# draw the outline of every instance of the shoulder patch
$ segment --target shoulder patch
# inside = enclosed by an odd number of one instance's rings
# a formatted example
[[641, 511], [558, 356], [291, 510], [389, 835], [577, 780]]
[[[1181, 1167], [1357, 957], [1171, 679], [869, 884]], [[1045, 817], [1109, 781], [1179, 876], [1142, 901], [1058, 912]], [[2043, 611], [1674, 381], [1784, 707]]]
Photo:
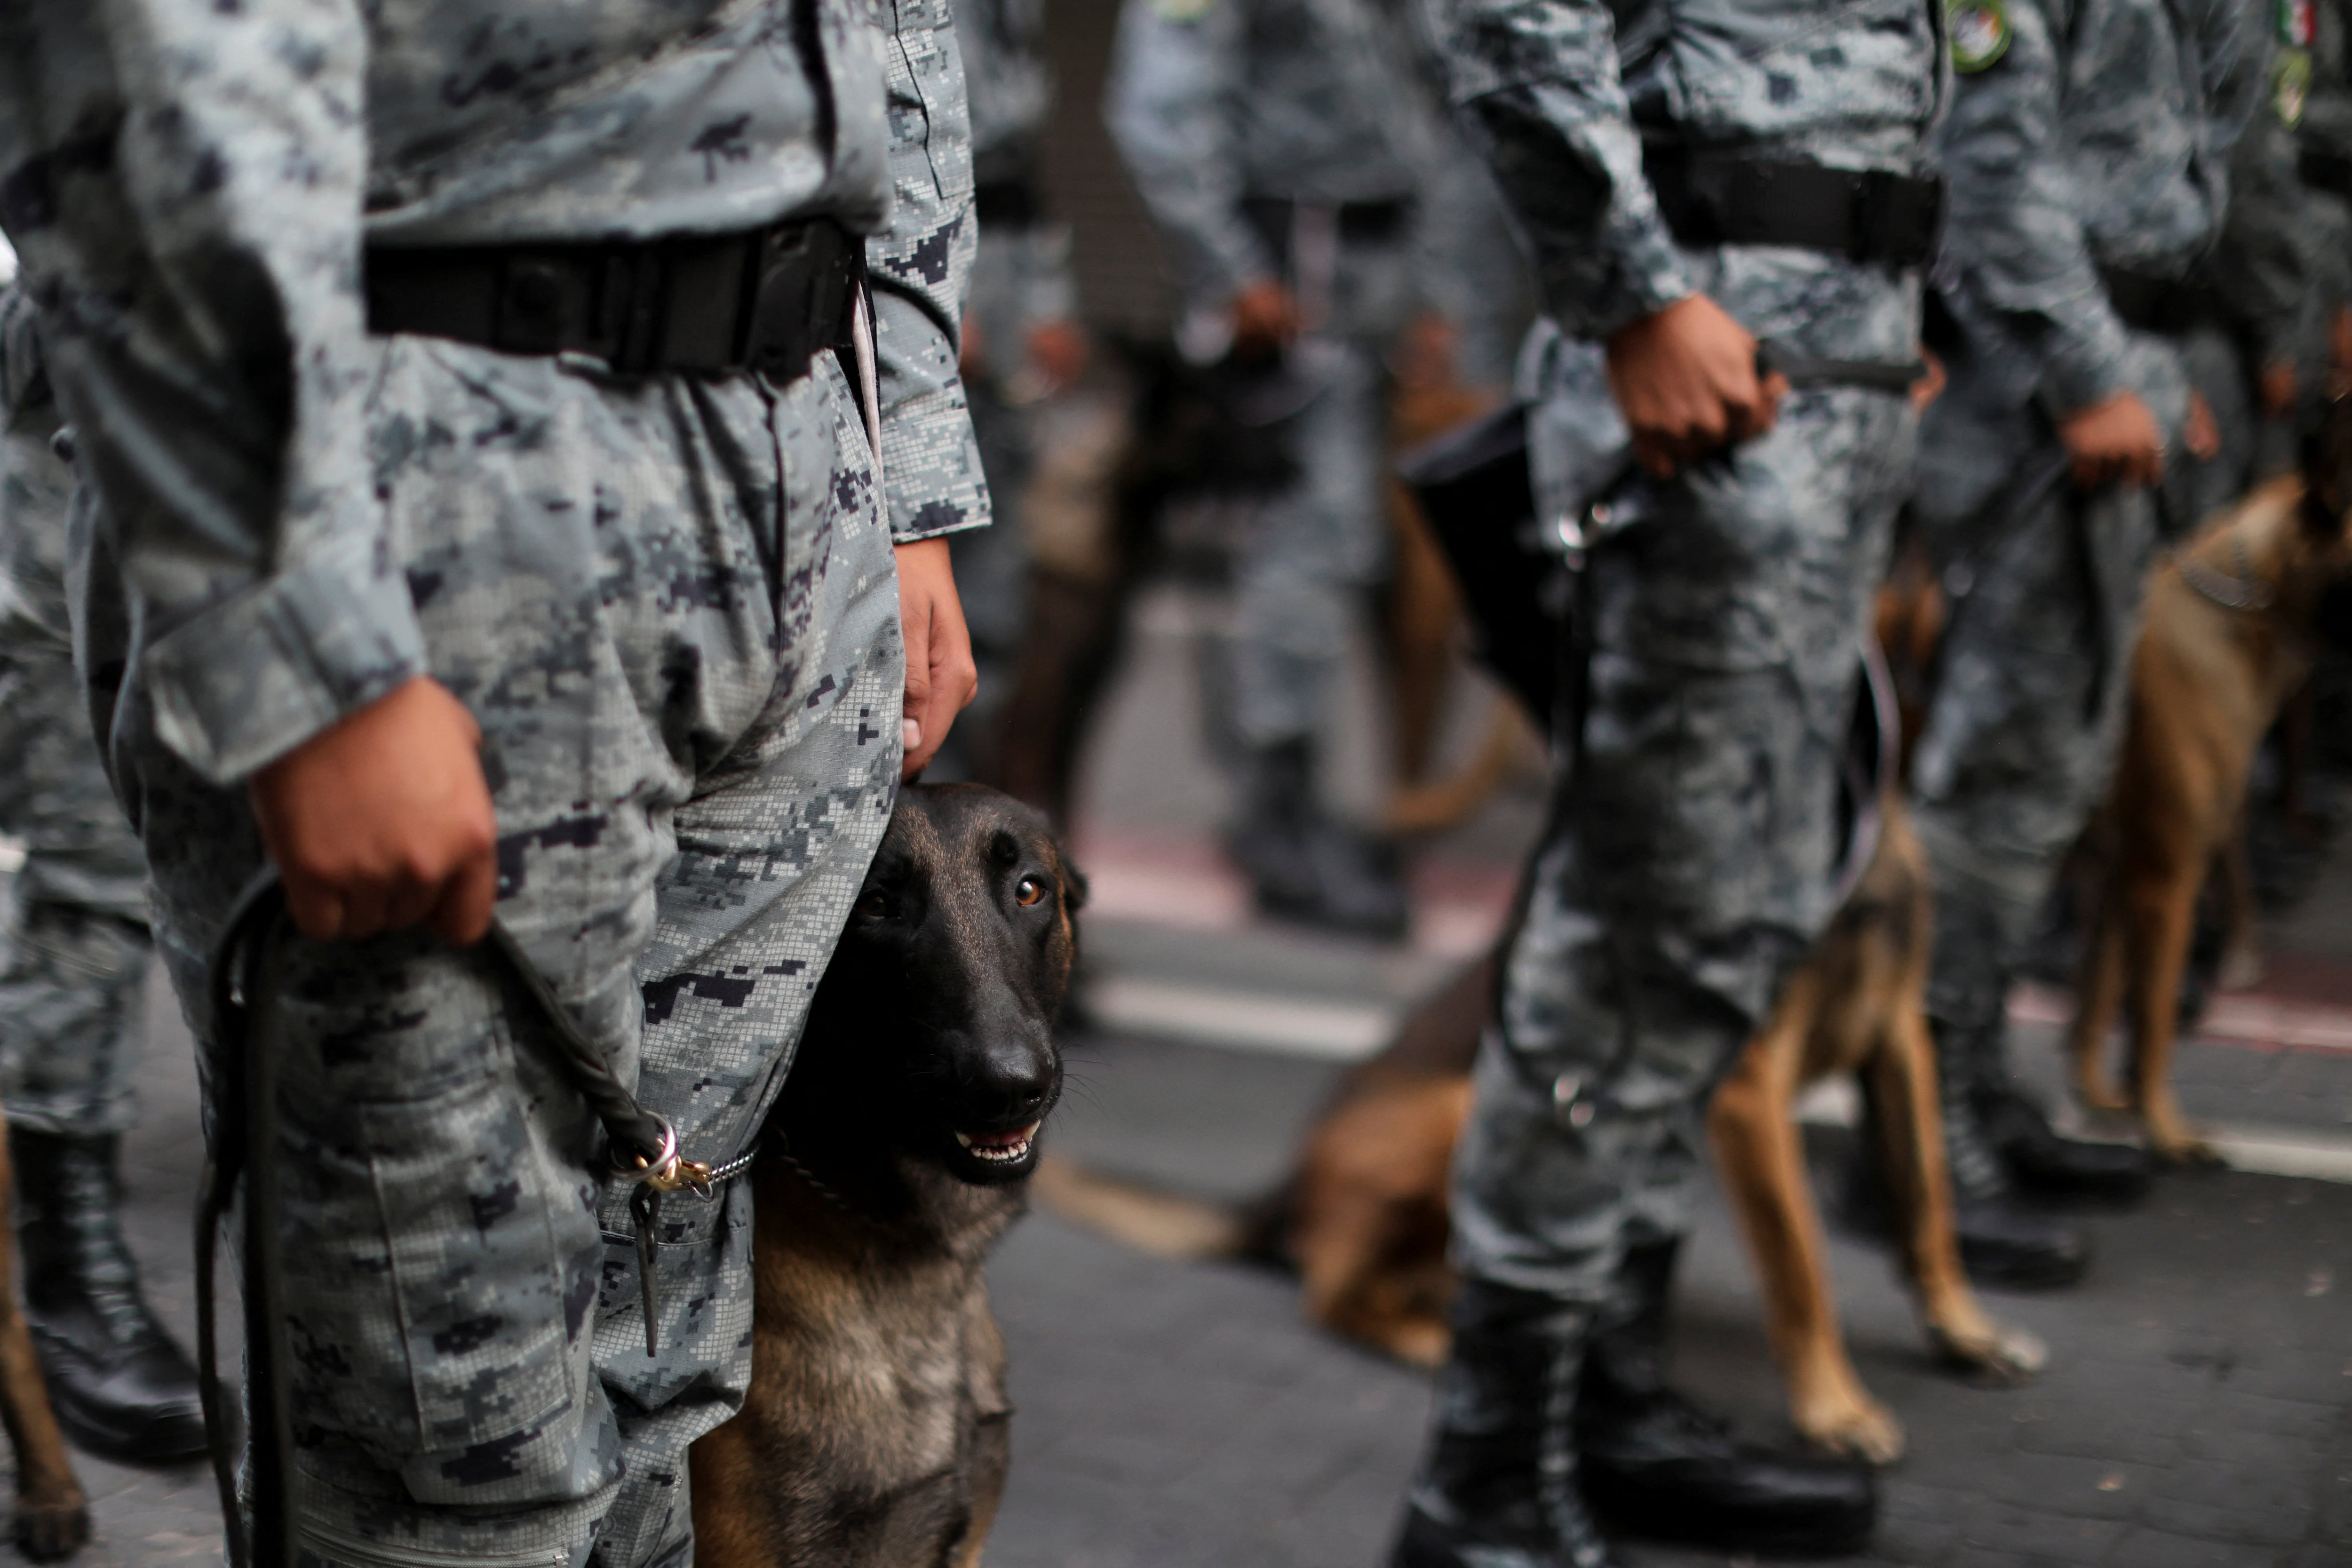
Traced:
[[2281, 123], [2291, 130], [2297, 127], [2304, 114], [2313, 77], [2312, 55], [2305, 48], [2281, 49], [2276, 56], [2272, 73], [2272, 105]]
[[1152, 0], [1154, 13], [1162, 20], [1172, 23], [1182, 24], [1197, 21], [1213, 10], [1219, 0]]
[[2316, 35], [2316, 0], [2275, 0], [2278, 42], [2287, 47], [2299, 49], [2307, 48], [2315, 42]]
[[2012, 28], [2004, 0], [1947, 0], [1945, 15], [1953, 68], [1960, 74], [1972, 74], [1989, 68], [2005, 54], [2012, 39]]

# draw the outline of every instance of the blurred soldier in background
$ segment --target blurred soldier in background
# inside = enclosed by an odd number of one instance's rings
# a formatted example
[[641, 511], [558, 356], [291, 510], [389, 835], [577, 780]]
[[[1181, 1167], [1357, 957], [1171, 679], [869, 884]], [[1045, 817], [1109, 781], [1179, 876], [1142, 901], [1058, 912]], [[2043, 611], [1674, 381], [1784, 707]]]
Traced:
[[2302, 169], [2300, 128], [2309, 100], [2315, 13], [2308, 3], [2276, 5], [2247, 0], [2247, 26], [2271, 34], [2266, 89], [2230, 161], [2226, 219], [2212, 251], [2190, 277], [2199, 319], [2183, 323], [2190, 345], [2183, 359], [2212, 416], [2217, 446], [2212, 458], [2169, 464], [2161, 497], [2167, 534], [2185, 534], [2212, 510], [2240, 497], [2257, 477], [2294, 464], [2294, 426], [2310, 394], [2324, 385], [2328, 318], [2342, 301], [2352, 232], [2343, 202], [2309, 184]]
[[[2273, 19], [2257, 0], [1958, 0], [1950, 28], [1959, 86], [1942, 142], [1953, 203], [1939, 290], [1951, 327], [1942, 339], [1951, 380], [1924, 431], [1916, 511], [1956, 602], [1914, 767], [1918, 827], [1933, 865], [1937, 925], [1928, 1006], [1941, 1063], [1946, 1131], [1964, 1258], [1978, 1278], [2017, 1284], [2062, 1284], [2081, 1275], [2087, 1254], [2077, 1232], [2016, 1202], [2017, 1190], [2129, 1200], [2146, 1188], [2149, 1161], [2137, 1150], [2062, 1139], [2010, 1079], [2005, 1062], [2005, 997], [2062, 858], [2106, 789], [2126, 710], [2143, 578], [2165, 529], [2184, 530], [2221, 443], [2198, 378], [2219, 389], [2241, 374], [2195, 271], [2222, 237], [2233, 152], [2265, 89]], [[2168, 464], [2176, 477], [2169, 506], [2158, 505]]]
[[149, 941], [144, 857], [110, 787], [90, 732], [89, 709], [73, 668], [66, 578], [69, 467], [53, 449], [59, 426], [29, 302], [12, 285], [0, 293], [0, 384], [5, 384], [6, 429], [0, 440], [0, 829], [24, 846], [5, 929], [0, 929], [0, 1078], [16, 1180], [17, 1221], [26, 1313], [59, 1422], [79, 1445], [107, 1458], [139, 1464], [182, 1462], [205, 1451], [196, 1372], [148, 1308], [121, 1226], [121, 1142], [136, 1119], [135, 1079], [142, 1051]]
[[664, 1208], [643, 1234], [546, 1010], [481, 939], [495, 918], [593, 1051], [698, 1162], [747, 1152], [784, 1080], [811, 997], [888, 819], [901, 777], [929, 760], [972, 686], [945, 534], [987, 521], [987, 500], [956, 367], [972, 227], [963, 74], [944, 0], [860, 4], [397, 3], [31, 0], [7, 8], [0, 62], [0, 201], [90, 506], [73, 531], [76, 647], [110, 774], [147, 850], [154, 939], [202, 1042], [226, 1046], [210, 1006], [209, 958], [244, 889], [274, 865], [289, 914], [256, 957], [250, 1005], [281, 1078], [276, 1140], [247, 1177], [279, 1193], [286, 1385], [299, 1421], [295, 1552], [327, 1568], [686, 1563], [693, 1555], [687, 1447], [739, 1408], [751, 1369], [749, 1184]]
[[1045, 0], [964, 0], [956, 10], [956, 30], [964, 58], [971, 118], [977, 240], [960, 364], [994, 510], [994, 526], [954, 535], [953, 554], [979, 672], [979, 688], [932, 776], [1000, 779], [998, 719], [1016, 678], [1015, 663], [1030, 613], [1032, 562], [1024, 502], [1038, 454], [1040, 405], [1074, 384], [1085, 368], [1088, 348], [1077, 321], [1068, 227], [1047, 208], [1039, 163], [1053, 103], [1053, 78], [1042, 53]]
[[[2280, 6], [2283, 26], [2308, 42], [2282, 44], [2280, 63], [2274, 68], [2280, 88], [2290, 92], [2298, 78], [2304, 82], [2295, 137], [2299, 174], [2305, 188], [2323, 199], [2314, 212], [2310, 237], [2326, 364], [2337, 375], [2352, 373], [2352, 21], [2344, 0], [2286, 0]], [[2326, 395], [2326, 387], [2309, 389], [2314, 395]]]
[[1173, 249], [1185, 310], [1177, 346], [1194, 363], [1220, 362], [1264, 373], [1236, 385], [1244, 422], [1275, 426], [1293, 473], [1250, 510], [1234, 568], [1237, 620], [1231, 659], [1231, 726], [1244, 755], [1241, 815], [1229, 843], [1265, 910], [1339, 930], [1395, 937], [1408, 924], [1407, 899], [1392, 849], [1334, 820], [1318, 795], [1316, 742], [1353, 622], [1388, 561], [1389, 526], [1383, 487], [1385, 411], [1382, 351], [1412, 312], [1415, 203], [1431, 153], [1425, 96], [1416, 85], [1412, 24], [1396, 0], [1125, 0], [1108, 93], [1106, 119], [1138, 190]]
[[[1522, 361], [1540, 518], [1607, 528], [1589, 547], [1586, 700], [1563, 737], [1561, 793], [1529, 875], [1456, 1169], [1454, 1342], [1394, 1560], [1401, 1568], [1597, 1568], [1609, 1560], [1586, 1504], [1637, 1531], [1746, 1549], [1851, 1551], [1874, 1518], [1874, 1481], [1861, 1465], [1748, 1447], [1664, 1380], [1671, 1280], [1695, 1203], [1706, 1100], [1832, 912], [1836, 771], [1854, 700], [1860, 647], [1912, 462], [1922, 267], [1931, 256], [1938, 191], [1920, 172], [1939, 106], [1941, 0], [1863, 0], [1823, 12], [1748, 5], [1437, 0], [1433, 10], [1452, 91], [1532, 245], [1549, 331]], [[1800, 394], [1758, 366], [1762, 338], [1818, 365]]]

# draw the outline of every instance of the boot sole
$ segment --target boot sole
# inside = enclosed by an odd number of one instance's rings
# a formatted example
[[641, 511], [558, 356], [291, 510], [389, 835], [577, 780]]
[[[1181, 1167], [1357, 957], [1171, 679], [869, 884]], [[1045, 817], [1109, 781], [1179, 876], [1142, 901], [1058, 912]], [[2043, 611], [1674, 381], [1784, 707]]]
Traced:
[[1866, 1549], [1877, 1523], [1874, 1511], [1857, 1520], [1796, 1522], [1742, 1531], [1694, 1529], [1686, 1518], [1669, 1520], [1664, 1516], [1591, 1504], [1595, 1517], [1616, 1533], [1639, 1540], [1772, 1557], [1832, 1557], [1856, 1554]]
[[51, 1403], [62, 1432], [75, 1447], [95, 1458], [133, 1468], [175, 1468], [209, 1457], [210, 1447], [200, 1415], [192, 1419], [183, 1415], [142, 1425], [135, 1434], [89, 1415], [68, 1400], [59, 1399], [52, 1386]]

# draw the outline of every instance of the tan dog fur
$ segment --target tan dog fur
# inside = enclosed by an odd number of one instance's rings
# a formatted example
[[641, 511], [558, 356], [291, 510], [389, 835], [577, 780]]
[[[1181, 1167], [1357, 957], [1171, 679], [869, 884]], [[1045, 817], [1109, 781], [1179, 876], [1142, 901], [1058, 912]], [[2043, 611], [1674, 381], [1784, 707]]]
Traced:
[[[1969, 1289], [1957, 1255], [1930, 1041], [1922, 1009], [1930, 924], [1924, 858], [1898, 799], [1890, 795], [1879, 846], [1867, 872], [1714, 1100], [1709, 1124], [1720, 1174], [1758, 1266], [1769, 1336], [1783, 1371], [1796, 1427], [1821, 1446], [1884, 1464], [1902, 1453], [1901, 1426], [1864, 1388], [1843, 1347], [1793, 1105], [1803, 1087], [1836, 1072], [1866, 1076], [1880, 1108], [1884, 1162], [1899, 1217], [1901, 1259], [1931, 1342], [1944, 1357], [2003, 1383], [2029, 1377], [2045, 1359], [2037, 1342], [1991, 1321]], [[1153, 1251], [1189, 1258], [1276, 1250], [1299, 1268], [1308, 1320], [1413, 1364], [1436, 1365], [1449, 1344], [1444, 1311], [1454, 1283], [1446, 1265], [1448, 1172], [1470, 1100], [1469, 1071], [1491, 1004], [1492, 961], [1469, 969], [1412, 1015], [1390, 1049], [1349, 1073], [1308, 1135], [1291, 1180], [1271, 1209], [1256, 1216], [1177, 1199], [1048, 1162], [1036, 1181], [1038, 1197], [1065, 1215]]]
[[[1925, 860], [1898, 795], [1888, 793], [1880, 838], [1866, 872], [1713, 1101], [1709, 1128], [1720, 1174], [1757, 1265], [1770, 1342], [1784, 1372], [1794, 1425], [1822, 1447], [1885, 1463], [1903, 1451], [1900, 1424], [1865, 1390], [1843, 1347], [1794, 1110], [1801, 1090], [1832, 1073], [1865, 1076], [1880, 1109], [1881, 1156], [1899, 1215], [1899, 1253], [1930, 1339], [1943, 1356], [1997, 1382], [2019, 1382], [2041, 1368], [2046, 1352], [2031, 1336], [1993, 1323], [1969, 1291], [1958, 1260], [1924, 994], [1932, 925]], [[1452, 1160], [1471, 1100], [1470, 1072], [1496, 987], [1491, 959], [1465, 970], [1413, 1013], [1387, 1050], [1347, 1074], [1307, 1138], [1290, 1179], [1269, 1201], [1238, 1209], [1203, 1204], [1047, 1160], [1034, 1181], [1039, 1199], [1068, 1218], [1161, 1255], [1192, 1258], [1251, 1255], [1280, 1258], [1299, 1269], [1307, 1320], [1415, 1365], [1435, 1366], [1449, 1348], [1448, 1186]], [[1906, 757], [1945, 609], [1932, 570], [1916, 549], [1905, 556], [1878, 603], [1876, 636], [1894, 665]]]
[[[2170, 1086], [2179, 993], [2202, 881], [2216, 860], [2242, 881], [2234, 842], [2253, 757], [2264, 733], [2308, 674], [2317, 650], [2313, 624], [2322, 592], [2352, 565], [2352, 408], [2337, 399], [2314, 447], [2313, 463], [2328, 470], [2273, 480], [2211, 521], [2184, 550], [2196, 573], [2251, 585], [2265, 602], [2256, 608], [2231, 608], [2197, 591], [2176, 559], [2160, 563], [2149, 580], [2145, 623], [2134, 654], [2129, 715], [2116, 779], [2095, 830], [2100, 895], [2081, 977], [2071, 1046], [2077, 1092], [2089, 1106], [2136, 1112], [2155, 1152], [2178, 1162], [2219, 1163], [2184, 1121]], [[2128, 1092], [2109, 1080], [2101, 1060], [2118, 1008], [2128, 1015]]]

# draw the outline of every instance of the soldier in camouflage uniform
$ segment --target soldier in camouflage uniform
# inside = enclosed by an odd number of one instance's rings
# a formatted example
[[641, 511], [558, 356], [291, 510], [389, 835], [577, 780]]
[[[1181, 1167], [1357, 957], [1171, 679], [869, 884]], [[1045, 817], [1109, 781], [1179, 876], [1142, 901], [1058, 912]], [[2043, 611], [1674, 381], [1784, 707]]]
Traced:
[[2294, 426], [2314, 405], [2308, 395], [2324, 384], [2327, 316], [2344, 298], [2345, 249], [2352, 233], [2345, 204], [2309, 184], [2302, 168], [2300, 132], [2311, 80], [2312, 10], [2308, 5], [2249, 4], [2244, 14], [2248, 27], [2273, 35], [2266, 89], [2231, 160], [2226, 219], [2212, 251], [2191, 277], [2206, 308], [2184, 361], [2214, 420], [2215, 449], [2211, 458], [2169, 465], [2162, 497], [2168, 531], [2182, 531], [2241, 495], [2258, 476], [2294, 463]]
[[1267, 911], [1370, 934], [1401, 935], [1409, 910], [1391, 855], [1333, 821], [1317, 798], [1315, 739], [1359, 605], [1386, 566], [1389, 526], [1381, 487], [1384, 416], [1383, 349], [1412, 311], [1414, 201], [1432, 151], [1415, 79], [1410, 19], [1392, 0], [1125, 0], [1105, 112], [1131, 177], [1173, 250], [1186, 311], [1178, 347], [1194, 361], [1282, 359], [1265, 402], [1290, 413], [1279, 435], [1296, 475], [1254, 508], [1234, 562], [1237, 619], [1231, 660], [1231, 728], [1245, 756], [1242, 815], [1231, 844]]
[[2146, 1186], [2147, 1163], [2134, 1150], [2064, 1141], [2010, 1083], [2003, 1062], [2005, 994], [2063, 857], [2106, 787], [2124, 718], [2143, 578], [2164, 526], [2156, 492], [2170, 455], [2176, 493], [2163, 513], [2186, 527], [2197, 459], [2216, 456], [2208, 414], [2192, 400], [2192, 377], [2213, 378], [2212, 328], [2188, 280], [2222, 232], [2232, 151], [2262, 96], [2270, 17], [2239, 0], [1974, 0], [1955, 14], [1960, 82], [1942, 144], [1954, 202], [1941, 297], [1949, 313], [1949, 390], [1931, 411], [1923, 441], [1917, 515], [1957, 595], [1936, 693], [1913, 760], [1917, 824], [1935, 873], [1937, 928], [1928, 1002], [1943, 1076], [1945, 1121], [1964, 1258], [1979, 1277], [2053, 1285], [2079, 1276], [2086, 1255], [2075, 1232], [2017, 1205], [2015, 1187], [2126, 1199]]
[[956, 534], [952, 550], [980, 674], [979, 692], [931, 777], [995, 776], [996, 718], [1013, 686], [1028, 614], [1030, 561], [1022, 504], [1037, 457], [1039, 405], [1075, 382], [1086, 363], [1086, 341], [1078, 327], [1068, 227], [1046, 210], [1041, 183], [1042, 145], [1053, 102], [1053, 82], [1043, 52], [1044, 0], [970, 0], [957, 8], [955, 22], [969, 88], [978, 236], [961, 365], [994, 509], [995, 526]]
[[2286, 43], [2285, 53], [2300, 52], [2308, 67], [2302, 111], [2297, 126], [2301, 172], [2306, 184], [2341, 201], [2352, 201], [2352, 19], [2343, 0], [2308, 0], [2308, 4], [2282, 5], [2282, 13], [2299, 32], [2308, 32], [2308, 43]]
[[145, 863], [101, 770], [73, 665], [65, 581], [68, 468], [51, 447], [58, 426], [29, 302], [12, 287], [0, 291], [0, 388], [5, 391], [6, 430], [0, 437], [0, 827], [24, 848], [0, 933], [0, 1063], [16, 1193], [26, 1310], [59, 1421], [82, 1447], [125, 1463], [182, 1462], [205, 1451], [196, 1372], [146, 1305], [121, 1223], [120, 1143], [134, 1122], [149, 961]]
[[[751, 1369], [748, 1184], [665, 1205], [656, 1238], [659, 1354], [648, 1355], [625, 1185], [605, 1182], [596, 1121], [558, 1066], [547, 1020], [478, 937], [494, 912], [618, 1075], [700, 1161], [734, 1156], [760, 1128], [902, 777], [933, 752], [971, 682], [942, 533], [984, 522], [987, 509], [956, 371], [971, 191], [960, 58], [943, 3], [900, 0], [886, 26], [849, 0], [653, 8], [609, 3], [130, 0], [106, 8], [37, 0], [8, 11], [0, 151], [14, 240], [94, 508], [76, 534], [77, 636], [111, 778], [149, 853], [156, 942], [200, 1037], [208, 1039], [206, 954], [265, 853], [280, 869], [294, 925], [268, 949], [259, 1020], [282, 1073], [279, 1184], [300, 1553], [323, 1564], [637, 1564], [691, 1561], [686, 1447], [736, 1409]], [[825, 347], [861, 246], [872, 268], [879, 391], [861, 411], [855, 355]]]
[[[1861, 0], [1826, 12], [1711, 0], [1699, 4], [1433, 0], [1452, 91], [1532, 243], [1549, 333], [1522, 359], [1539, 517], [1555, 525], [1590, 518], [1588, 693], [1562, 763], [1562, 791], [1505, 954], [1497, 1019], [1482, 1047], [1455, 1175], [1456, 1336], [1394, 1560], [1401, 1568], [1594, 1568], [1609, 1560], [1586, 1506], [1639, 1531], [1739, 1548], [1849, 1551], [1870, 1528], [1876, 1499], [1866, 1468], [1739, 1446], [1664, 1381], [1666, 1305], [1678, 1244], [1690, 1226], [1706, 1100], [1832, 912], [1836, 763], [1852, 710], [1867, 611], [1909, 475], [1916, 416], [1903, 392], [1918, 351], [1921, 267], [1931, 251], [1936, 187], [1919, 174], [1941, 99], [1940, 0]], [[1831, 383], [1794, 393], [1756, 365], [1759, 338], [1840, 365]]]
[[[2342, 0], [2287, 0], [2278, 5], [2279, 39], [2272, 74], [2271, 101], [2278, 120], [2292, 129], [2296, 178], [2284, 203], [2281, 221], [2302, 239], [2308, 286], [2297, 365], [2311, 376], [2297, 386], [2306, 407], [2327, 395], [2328, 374], [2352, 372], [2352, 32]], [[2263, 193], [2242, 190], [2237, 199], [2263, 200]]]

